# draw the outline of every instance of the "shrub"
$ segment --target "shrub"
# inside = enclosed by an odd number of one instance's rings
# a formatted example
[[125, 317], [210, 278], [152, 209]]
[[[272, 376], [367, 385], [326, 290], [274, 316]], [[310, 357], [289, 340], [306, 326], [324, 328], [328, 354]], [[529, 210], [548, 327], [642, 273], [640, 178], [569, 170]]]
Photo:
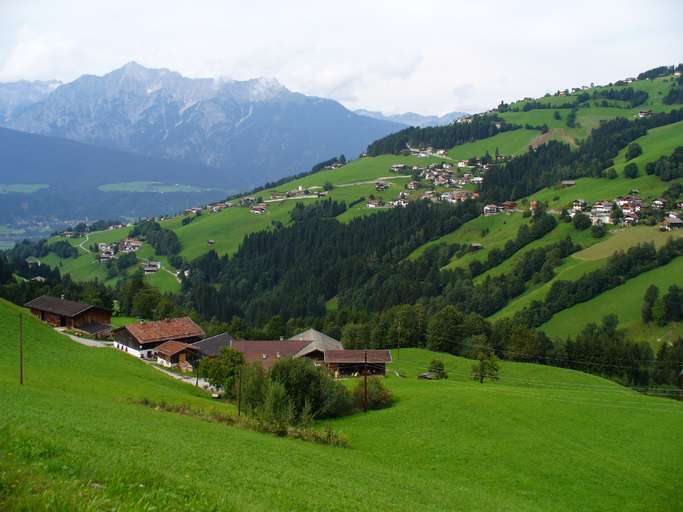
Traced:
[[307, 403], [313, 416], [317, 418], [340, 416], [350, 412], [346, 404], [350, 401], [344, 396], [349, 394], [344, 385], [336, 381], [325, 369], [315, 366], [311, 360], [306, 358], [295, 359], [285, 358], [277, 361], [270, 372], [270, 380], [281, 383], [286, 391], [286, 395], [293, 405], [294, 420], [298, 421]]
[[[393, 394], [384, 386], [382, 377], [367, 377], [367, 406], [369, 410], [374, 410], [389, 407], [393, 402]], [[353, 399], [355, 407], [359, 409], [364, 409], [365, 395], [365, 384], [364, 380], [359, 380], [353, 391]]]
[[618, 175], [615, 169], [611, 167], [608, 170], [607, 168], [606, 175], [607, 179], [611, 179], [609, 180], [615, 179], [619, 176]]
[[447, 379], [448, 375], [445, 369], [444, 365], [442, 361], [437, 359], [433, 359], [429, 364], [428, 371], [434, 373], [438, 379]]

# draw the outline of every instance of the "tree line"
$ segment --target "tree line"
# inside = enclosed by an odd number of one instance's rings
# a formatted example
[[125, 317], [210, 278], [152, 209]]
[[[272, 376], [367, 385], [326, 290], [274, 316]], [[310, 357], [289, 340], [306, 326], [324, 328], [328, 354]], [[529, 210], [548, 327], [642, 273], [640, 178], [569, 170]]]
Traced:
[[448, 148], [461, 144], [489, 137], [501, 132], [518, 129], [520, 126], [506, 123], [504, 119], [496, 115], [475, 115], [467, 122], [455, 122], [446, 126], [428, 127], [423, 128], [413, 127], [406, 128], [400, 131], [377, 140], [368, 146], [367, 152], [368, 156], [377, 156], [383, 154], [398, 154], [406, 150], [408, 146], [420, 148], [429, 146], [437, 148]]

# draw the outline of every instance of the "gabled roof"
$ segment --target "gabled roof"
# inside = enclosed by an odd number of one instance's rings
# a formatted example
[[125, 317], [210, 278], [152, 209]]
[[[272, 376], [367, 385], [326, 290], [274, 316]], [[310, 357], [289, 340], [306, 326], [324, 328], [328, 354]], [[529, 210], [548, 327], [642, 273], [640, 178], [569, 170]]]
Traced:
[[107, 309], [74, 301], [66, 300], [46, 295], [43, 295], [25, 304], [25, 307], [68, 317], [74, 317], [81, 313], [93, 308], [105, 310]]
[[191, 344], [189, 344], [177, 341], [167, 341], [156, 348], [157, 352], [170, 357], [181, 352], [185, 350], [195, 350]]
[[269, 341], [248, 341], [241, 340], [232, 342], [232, 348], [242, 352], [247, 363], [258, 362], [263, 368], [269, 368], [274, 365], [277, 360], [288, 357], [293, 357], [301, 350], [310, 344], [310, 341], [285, 341], [281, 340]]
[[234, 339], [229, 333], [223, 333], [221, 334], [198, 341], [192, 344], [194, 348], [200, 351], [204, 356], [211, 357], [218, 356], [224, 348], [229, 348], [234, 340]]
[[141, 343], [150, 343], [159, 341], [179, 339], [194, 337], [204, 337], [204, 331], [188, 317], [175, 318], [149, 322], [129, 324], [119, 329], [125, 329]]
[[329, 350], [343, 350], [343, 346], [341, 342], [325, 334], [314, 329], [309, 329], [290, 338], [290, 340], [310, 340], [310, 343], [295, 354], [294, 357], [302, 357], [312, 352], [316, 351], [325, 352]]
[[391, 362], [391, 355], [389, 350], [330, 350], [325, 352], [324, 359], [325, 363], [342, 363], [361, 364], [365, 362], [365, 358], [367, 355], [367, 363], [387, 363]]

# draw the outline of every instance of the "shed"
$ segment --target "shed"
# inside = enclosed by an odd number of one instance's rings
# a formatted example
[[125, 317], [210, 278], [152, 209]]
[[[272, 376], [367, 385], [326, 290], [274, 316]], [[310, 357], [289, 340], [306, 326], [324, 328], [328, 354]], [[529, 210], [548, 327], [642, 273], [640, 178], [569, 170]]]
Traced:
[[324, 362], [328, 367], [336, 376], [361, 375], [365, 369], [369, 375], [386, 375], [386, 364], [392, 362], [390, 351], [381, 349], [379, 350], [329, 350], [325, 352], [324, 358]]
[[25, 304], [37, 318], [55, 327], [65, 327], [82, 331], [91, 334], [104, 332], [111, 329], [111, 311], [105, 308], [45, 295], [43, 295]]

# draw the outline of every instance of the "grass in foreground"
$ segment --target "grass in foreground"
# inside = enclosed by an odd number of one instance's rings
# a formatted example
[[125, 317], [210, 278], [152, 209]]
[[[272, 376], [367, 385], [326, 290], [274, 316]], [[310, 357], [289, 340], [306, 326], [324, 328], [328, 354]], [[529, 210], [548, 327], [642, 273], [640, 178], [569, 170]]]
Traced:
[[673, 476], [683, 455], [677, 427], [683, 419], [683, 409], [678, 402], [642, 396], [595, 377], [571, 371], [518, 363], [502, 363], [501, 382], [481, 385], [468, 379], [470, 361], [440, 354], [452, 378], [445, 382], [422, 382], [414, 378], [436, 354], [416, 349], [403, 349], [393, 365], [408, 377], [389, 376], [387, 384], [399, 399], [394, 407], [330, 422], [336, 430], [347, 434], [352, 448], [335, 448], [255, 433], [135, 405], [130, 399], [146, 399], [230, 412], [232, 407], [214, 402], [189, 385], [175, 381], [143, 363], [112, 349], [91, 349], [72, 342], [32, 319], [26, 319], [26, 385], [16, 384], [16, 308], [0, 300], [0, 324], [3, 334], [0, 356], [0, 387], [3, 393], [3, 414], [0, 418], [0, 504], [1, 510], [96, 509], [143, 510], [436, 510], [677, 510], [682, 491]]

